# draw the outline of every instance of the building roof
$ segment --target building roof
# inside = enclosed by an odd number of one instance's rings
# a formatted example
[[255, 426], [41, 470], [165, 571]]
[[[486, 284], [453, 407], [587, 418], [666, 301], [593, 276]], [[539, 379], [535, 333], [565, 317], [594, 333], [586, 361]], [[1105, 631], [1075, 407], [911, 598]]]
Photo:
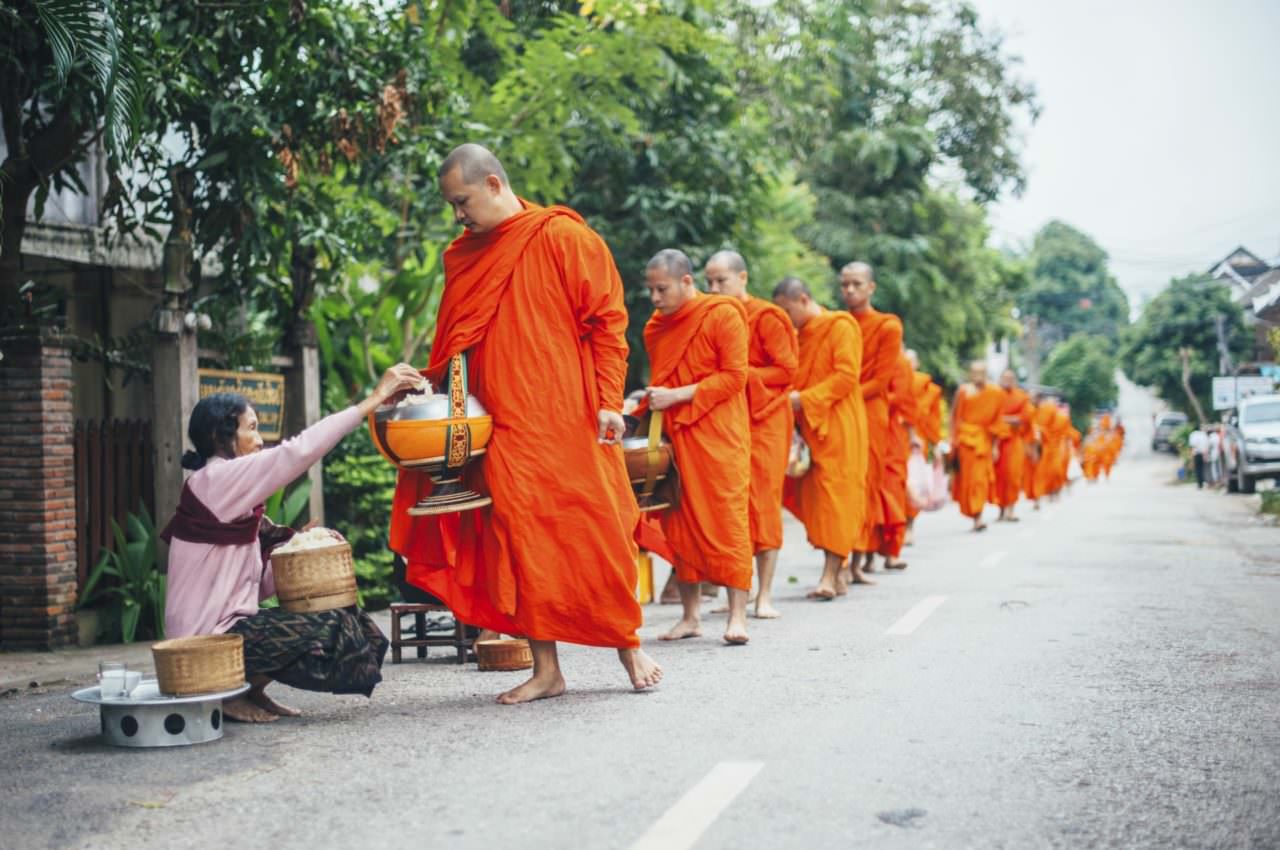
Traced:
[[1248, 280], [1265, 273], [1271, 269], [1271, 265], [1243, 246], [1239, 246], [1211, 267], [1207, 273], [1215, 278], [1228, 277], [1235, 279], [1241, 278]]

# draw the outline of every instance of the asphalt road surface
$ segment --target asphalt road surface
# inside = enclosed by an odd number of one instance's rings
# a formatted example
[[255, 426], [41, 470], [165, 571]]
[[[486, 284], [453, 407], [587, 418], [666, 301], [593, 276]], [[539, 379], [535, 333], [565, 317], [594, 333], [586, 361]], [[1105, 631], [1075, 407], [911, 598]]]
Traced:
[[308, 716], [263, 727], [232, 726], [220, 743], [171, 750], [121, 751], [98, 744], [96, 711], [56, 691], [0, 699], [0, 848], [21, 848], [556, 848], [647, 850], [790, 848], [1280, 847], [1280, 529], [1257, 520], [1245, 499], [1172, 485], [1173, 461], [1148, 453], [1150, 400], [1126, 385], [1122, 405], [1130, 437], [1127, 453], [1109, 484], [1079, 484], [1061, 501], [975, 536], [953, 508], [923, 517], [907, 571], [830, 604], [804, 601], [821, 563], [792, 525], [780, 568], [782, 620], [754, 622], [750, 646], [727, 648], [718, 639], [721, 617], [710, 617], [706, 638], [667, 645], [655, 640], [677, 617], [676, 607], [649, 606], [643, 637], [668, 674], [656, 692], [632, 694], [611, 652], [573, 647], [562, 652], [571, 691], [561, 699], [511, 708], [494, 705], [492, 695], [519, 682], [519, 674], [485, 673], [435, 660], [391, 666], [374, 699], [287, 693]]

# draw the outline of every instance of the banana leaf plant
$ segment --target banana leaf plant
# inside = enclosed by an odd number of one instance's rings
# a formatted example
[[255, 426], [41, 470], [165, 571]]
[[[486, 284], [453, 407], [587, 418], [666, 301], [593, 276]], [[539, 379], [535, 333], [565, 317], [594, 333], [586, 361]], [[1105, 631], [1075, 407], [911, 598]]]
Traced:
[[[142, 631], [157, 639], [164, 637], [166, 577], [158, 568], [156, 543], [158, 535], [152, 519], [144, 506], [140, 513], [130, 513], [126, 520], [127, 532], [113, 519], [114, 547], [104, 551], [82, 590], [79, 607], [83, 608], [105, 598], [105, 616], [119, 624], [121, 640], [126, 643], [135, 641]], [[115, 583], [103, 585], [103, 577], [115, 578]]]

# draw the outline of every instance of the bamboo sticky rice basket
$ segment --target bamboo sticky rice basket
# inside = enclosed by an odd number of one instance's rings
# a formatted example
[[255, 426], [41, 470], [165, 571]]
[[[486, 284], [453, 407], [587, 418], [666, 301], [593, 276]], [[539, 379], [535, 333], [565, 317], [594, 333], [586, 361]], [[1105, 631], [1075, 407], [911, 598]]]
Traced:
[[479, 670], [485, 671], [515, 671], [528, 669], [533, 666], [533, 658], [531, 648], [527, 640], [522, 639], [479, 640], [475, 645]]
[[294, 613], [310, 613], [357, 605], [357, 588], [351, 549], [347, 542], [335, 542], [334, 545], [287, 552], [278, 550], [272, 553], [271, 560], [278, 599], [285, 610]]
[[172, 696], [184, 696], [233, 690], [245, 683], [243, 636], [236, 634], [221, 634], [184, 637], [162, 641], [153, 645], [152, 652], [160, 692]]

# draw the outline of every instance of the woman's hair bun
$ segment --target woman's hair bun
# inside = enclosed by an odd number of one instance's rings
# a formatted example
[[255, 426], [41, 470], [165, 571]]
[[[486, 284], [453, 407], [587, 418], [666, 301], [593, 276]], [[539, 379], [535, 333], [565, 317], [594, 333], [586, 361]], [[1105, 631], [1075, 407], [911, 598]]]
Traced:
[[202, 455], [195, 451], [187, 450], [182, 456], [181, 461], [181, 465], [184, 469], [193, 470], [199, 470], [205, 465], [206, 459]]

